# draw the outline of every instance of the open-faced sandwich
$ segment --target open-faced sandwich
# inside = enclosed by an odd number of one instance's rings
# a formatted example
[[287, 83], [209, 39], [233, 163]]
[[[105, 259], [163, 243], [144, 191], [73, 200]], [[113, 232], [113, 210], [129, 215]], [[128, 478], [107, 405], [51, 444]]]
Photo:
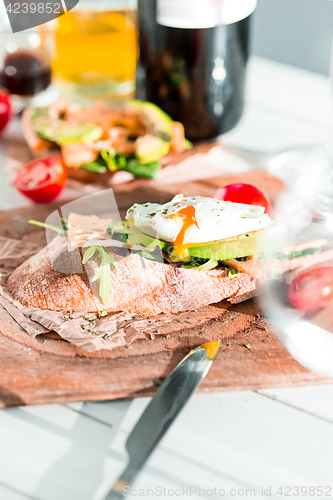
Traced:
[[161, 168], [161, 160], [170, 152], [179, 153], [192, 146], [185, 138], [183, 124], [175, 122], [156, 105], [143, 101], [131, 100], [122, 108], [113, 108], [104, 102], [99, 102], [87, 107], [76, 104], [70, 104], [64, 101], [59, 101], [47, 107], [29, 108], [22, 115], [22, 127], [24, 136], [32, 152], [37, 155], [47, 155], [52, 150], [60, 148], [64, 162], [68, 169], [68, 176], [90, 181], [98, 178], [103, 174], [110, 173], [120, 170], [127, 171], [137, 177], [154, 178]]
[[202, 197], [186, 197], [177, 194], [170, 202], [163, 205], [153, 203], [135, 204], [127, 211], [126, 220], [117, 222], [92, 216], [84, 216], [72, 213], [58, 230], [59, 234], [51, 243], [16, 269], [9, 278], [7, 286], [14, 298], [22, 304], [55, 311], [104, 311], [109, 312], [126, 311], [149, 315], [156, 315], [162, 312], [171, 313], [194, 309], [226, 299], [234, 304], [258, 294], [256, 277], [258, 269], [254, 256], [260, 253], [260, 233], [272, 222], [262, 207], [242, 204]]
[[[112, 219], [103, 214], [99, 217], [75, 213], [75, 205], [67, 208], [63, 219], [65, 207], [48, 218], [50, 225], [33, 221], [32, 223], [57, 231], [59, 235], [49, 240], [49, 244], [35, 255], [23, 253], [19, 266], [4, 270], [1, 303], [30, 336], [49, 335], [58, 340], [62, 339], [72, 344], [74, 355], [94, 356], [110, 358], [139, 356], [155, 353], [192, 348], [205, 341], [231, 337], [237, 332], [247, 332], [257, 319], [258, 311], [252, 301], [243, 302], [262, 291], [267, 269], [264, 265], [263, 252], [270, 250], [264, 246], [276, 229], [267, 227], [272, 223], [264, 208], [209, 198], [178, 195], [165, 205], [155, 203], [135, 204], [128, 210], [124, 221], [114, 215]], [[326, 268], [333, 256], [332, 246], [327, 239], [313, 240], [291, 246], [271, 255], [269, 261], [281, 274], [282, 284], [294, 306], [305, 311], [302, 285], [324, 278], [321, 297], [327, 299], [327, 280], [333, 273]], [[306, 298], [305, 306], [317, 305], [319, 294], [314, 292], [305, 286]], [[97, 204], [95, 198], [78, 205], [85, 214], [93, 213]], [[109, 193], [102, 190], [104, 206], [109, 204]], [[17, 249], [18, 241], [10, 240], [10, 245]], [[41, 339], [41, 351], [46, 340]]]

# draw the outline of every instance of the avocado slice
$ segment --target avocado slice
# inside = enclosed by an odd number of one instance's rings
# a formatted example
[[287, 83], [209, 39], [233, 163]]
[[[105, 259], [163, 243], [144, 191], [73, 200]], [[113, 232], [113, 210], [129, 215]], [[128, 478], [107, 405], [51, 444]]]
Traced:
[[258, 236], [261, 231], [257, 231], [245, 234], [224, 240], [200, 244], [193, 244], [188, 247], [188, 251], [190, 258], [214, 259], [220, 261], [253, 255], [260, 253], [263, 249], [260, 246]]
[[86, 142], [99, 140], [102, 136], [103, 132], [101, 128], [92, 124], [70, 124], [59, 120], [51, 125], [45, 124], [40, 128], [36, 130], [36, 134], [45, 139], [47, 139], [60, 145], [77, 142]]
[[150, 127], [150, 132], [136, 140], [136, 156], [141, 164], [151, 163], [167, 155], [169, 151], [171, 138], [172, 126], [172, 118], [154, 104], [148, 102], [136, 100], [131, 100], [128, 104], [129, 109], [142, 116], [144, 120]]
[[[261, 231], [254, 232], [245, 234], [232, 238], [199, 244], [193, 244], [188, 246], [188, 256], [187, 261], [201, 259], [219, 261], [244, 257], [260, 253], [263, 249], [260, 246], [258, 237]], [[140, 245], [144, 247], [153, 249], [158, 245], [164, 253], [169, 254], [173, 262], [180, 262], [185, 260], [180, 260], [173, 252], [174, 248], [172, 244], [145, 234], [132, 223], [124, 221], [108, 227], [108, 231], [113, 239], [120, 241], [126, 242], [130, 245]]]
[[154, 104], [149, 102], [137, 100], [130, 100], [128, 103], [128, 109], [133, 111], [139, 115], [142, 115], [146, 122], [152, 127], [154, 135], [159, 135], [167, 141], [171, 141], [171, 136], [172, 118]]
[[76, 142], [86, 142], [99, 140], [103, 134], [102, 128], [93, 124], [85, 123], [70, 123], [60, 119], [51, 119], [47, 112], [47, 108], [37, 108], [31, 118], [31, 126], [33, 130], [38, 136], [61, 145]]
[[151, 163], [167, 155], [169, 151], [169, 143], [159, 137], [148, 134], [144, 136], [140, 137], [136, 140], [136, 156], [141, 164]]
[[59, 121], [57, 125], [53, 130], [49, 130], [48, 137], [46, 136], [47, 132], [43, 131], [44, 137], [50, 140], [55, 142], [60, 145], [77, 142], [85, 142], [96, 141], [100, 139], [103, 134], [103, 130], [99, 127], [95, 125], [86, 123], [78, 124], [71, 124], [64, 122]]

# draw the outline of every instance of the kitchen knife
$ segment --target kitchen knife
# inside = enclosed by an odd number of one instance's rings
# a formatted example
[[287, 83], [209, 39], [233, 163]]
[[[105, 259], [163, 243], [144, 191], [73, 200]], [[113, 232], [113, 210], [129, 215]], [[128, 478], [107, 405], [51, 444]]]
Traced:
[[213, 341], [204, 344], [191, 351], [176, 367], [155, 394], [128, 437], [126, 446], [129, 456], [129, 463], [104, 500], [114, 500], [123, 498], [124, 488], [128, 489], [139, 472], [157, 445], [198, 386], [207, 374], [220, 347], [220, 341]]

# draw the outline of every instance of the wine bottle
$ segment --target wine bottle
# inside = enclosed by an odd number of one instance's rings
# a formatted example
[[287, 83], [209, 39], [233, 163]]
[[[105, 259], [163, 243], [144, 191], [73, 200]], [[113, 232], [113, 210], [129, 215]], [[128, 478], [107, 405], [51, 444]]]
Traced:
[[248, 57], [250, 17], [256, 6], [256, 0], [138, 0], [138, 14], [140, 55], [137, 67], [136, 84], [137, 98], [150, 101], [158, 105], [175, 120], [184, 123], [186, 135], [190, 140], [197, 141], [215, 137], [232, 129], [239, 121], [243, 112], [244, 104], [245, 80]]

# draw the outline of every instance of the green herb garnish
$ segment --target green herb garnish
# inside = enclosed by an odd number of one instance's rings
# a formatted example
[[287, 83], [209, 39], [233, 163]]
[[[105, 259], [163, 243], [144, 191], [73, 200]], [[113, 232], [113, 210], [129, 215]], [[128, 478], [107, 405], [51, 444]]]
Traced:
[[142, 251], [138, 251], [137, 253], [136, 251], [136, 254], [145, 258], [146, 258], [150, 259], [155, 260], [154, 258], [155, 257], [150, 254], [150, 253]]
[[116, 152], [113, 148], [109, 148], [111, 149], [101, 151], [100, 154], [101, 157], [104, 162], [109, 170], [114, 171], [124, 169], [127, 165], [128, 160], [125, 156], [119, 155]]
[[104, 160], [100, 157], [95, 160], [85, 164], [80, 165], [80, 168], [82, 168], [91, 172], [96, 173], [104, 173], [107, 171], [107, 167]]
[[34, 225], [45, 228], [46, 229], [50, 229], [56, 231], [60, 236], [64, 236], [68, 230], [68, 227], [66, 226], [65, 219], [61, 219], [61, 222], [63, 222], [63, 226], [62, 227], [54, 225], [48, 224], [38, 221], [30, 219], [28, 222], [29, 224]]
[[238, 271], [235, 269], [231, 268], [229, 269], [228, 270], [228, 277], [232, 280], [237, 278]]
[[115, 159], [116, 152], [115, 151], [113, 148], [108, 149], [110, 150], [102, 150], [100, 153], [100, 155], [102, 159], [105, 163], [108, 169], [112, 171], [118, 170], [117, 169], [117, 167]]
[[107, 316], [107, 312], [105, 311], [101, 311], [97, 312], [98, 319], [99, 318], [101, 318]]
[[110, 298], [111, 284], [111, 264], [114, 268], [114, 273], [118, 272], [118, 264], [114, 257], [107, 252], [103, 247], [96, 245], [88, 248], [85, 252], [82, 262], [84, 264], [93, 257], [96, 251], [98, 252], [101, 259], [101, 262], [98, 271], [92, 279], [92, 283], [98, 279], [100, 279], [99, 294], [104, 304], [108, 304]]
[[135, 158], [128, 159], [127, 166], [122, 167], [122, 169], [132, 174], [137, 177], [148, 178], [155, 179], [162, 167], [160, 161], [155, 161], [150, 163], [142, 164]]
[[192, 262], [185, 264], [180, 267], [188, 269], [205, 270], [209, 270], [214, 268], [218, 266], [218, 261], [212, 260], [214, 259], [209, 259], [208, 261], [203, 264], [195, 263], [197, 262]]

